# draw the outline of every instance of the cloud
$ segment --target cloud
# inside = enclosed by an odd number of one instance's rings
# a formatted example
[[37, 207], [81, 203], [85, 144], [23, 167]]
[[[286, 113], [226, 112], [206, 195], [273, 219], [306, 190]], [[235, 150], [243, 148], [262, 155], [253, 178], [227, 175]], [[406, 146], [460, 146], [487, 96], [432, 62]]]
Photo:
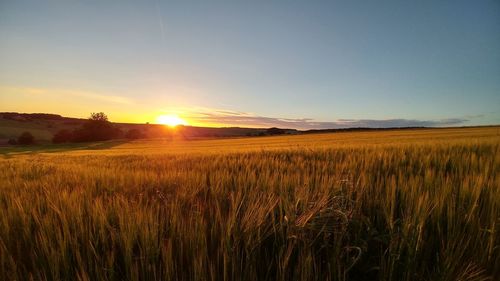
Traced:
[[278, 118], [254, 115], [249, 113], [235, 111], [221, 110], [214, 110], [210, 111], [202, 111], [194, 112], [188, 119], [201, 124], [217, 124], [225, 126], [240, 126], [263, 127], [274, 127], [304, 129], [328, 129], [351, 128], [359, 127], [378, 128], [403, 127], [431, 127], [454, 126], [462, 125], [469, 120], [460, 118], [453, 118], [434, 120], [398, 119], [339, 119], [335, 121], [319, 121], [309, 118]]
[[88, 98], [94, 99], [106, 102], [121, 104], [133, 104], [133, 101], [130, 99], [125, 97], [112, 95], [105, 95], [92, 93], [84, 92], [74, 92], [73, 95]]
[[3, 92], [13, 94], [41, 95], [54, 96], [66, 96], [79, 97], [89, 99], [97, 100], [103, 102], [119, 104], [134, 104], [134, 101], [132, 99], [121, 96], [85, 91], [76, 90], [58, 89], [37, 88], [29, 87], [0, 87], [0, 92]]
[[478, 114], [474, 115], [466, 115], [465, 118], [470, 119], [479, 119], [484, 118], [487, 116], [484, 114]]

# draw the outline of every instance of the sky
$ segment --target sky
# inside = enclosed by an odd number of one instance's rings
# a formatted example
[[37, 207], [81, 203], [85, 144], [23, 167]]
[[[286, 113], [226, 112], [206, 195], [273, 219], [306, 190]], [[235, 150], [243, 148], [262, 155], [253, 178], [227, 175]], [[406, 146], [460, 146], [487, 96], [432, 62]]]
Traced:
[[441, 126], [485, 125], [500, 124], [500, 0], [460, 1], [256, 1], [173, 1], [151, 0], [132, 1], [72, 0], [0, 0], [0, 111], [55, 113], [72, 117], [86, 117], [92, 112], [105, 112], [113, 122], [154, 122], [159, 115], [178, 115], [192, 125], [214, 126], [287, 127], [299, 129], [357, 127]]

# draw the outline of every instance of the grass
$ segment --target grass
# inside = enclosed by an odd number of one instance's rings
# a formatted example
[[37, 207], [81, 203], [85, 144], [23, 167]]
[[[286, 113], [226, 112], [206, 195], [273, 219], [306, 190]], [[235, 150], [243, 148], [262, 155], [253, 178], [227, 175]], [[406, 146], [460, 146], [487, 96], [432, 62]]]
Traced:
[[12, 146], [0, 147], [0, 155], [3, 155], [5, 157], [12, 157], [18, 155], [46, 153], [67, 152], [82, 150], [86, 151], [108, 149], [126, 142], [122, 140], [115, 140], [113, 141], [107, 141], [87, 143], [73, 143], [53, 144], [31, 145], [18, 145]]
[[143, 141], [110, 145], [101, 149], [62, 150], [50, 153], [22, 153], [4, 150], [0, 164], [0, 280], [496, 280], [500, 279], [500, 136], [498, 127], [480, 128], [346, 133], [195, 141]]
[[5, 119], [0, 117], [0, 139], [17, 139], [22, 133], [27, 131], [31, 133], [35, 138], [39, 142], [43, 143], [47, 143], [51, 141], [54, 134], [62, 129], [73, 129], [76, 127], [73, 125], [68, 125], [64, 123], [68, 120], [59, 121], [61, 120], [40, 120], [18, 121]]

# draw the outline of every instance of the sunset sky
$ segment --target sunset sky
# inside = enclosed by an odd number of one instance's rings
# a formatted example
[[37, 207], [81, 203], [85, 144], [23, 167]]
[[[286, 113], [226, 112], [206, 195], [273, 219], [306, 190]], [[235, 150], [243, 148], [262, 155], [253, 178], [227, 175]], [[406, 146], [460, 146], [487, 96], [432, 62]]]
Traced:
[[155, 0], [129, 1], [75, 0], [45, 1], [1, 0], [0, 5], [0, 111], [55, 113], [72, 117], [87, 117], [90, 112], [103, 111], [115, 122], [154, 122], [159, 115], [178, 115], [192, 125], [310, 128], [417, 126], [450, 126], [500, 124], [500, 1], [292, 1], [169, 1]]

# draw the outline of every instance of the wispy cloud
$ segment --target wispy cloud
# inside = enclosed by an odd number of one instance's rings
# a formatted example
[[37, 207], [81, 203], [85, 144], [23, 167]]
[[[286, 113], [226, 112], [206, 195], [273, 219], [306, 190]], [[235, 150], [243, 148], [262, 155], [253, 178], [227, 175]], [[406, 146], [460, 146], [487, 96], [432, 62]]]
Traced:
[[135, 102], [129, 98], [124, 97], [120, 96], [110, 95], [106, 95], [93, 93], [83, 92], [74, 92], [73, 95], [77, 95], [83, 97], [89, 98], [106, 102], [121, 104], [132, 104]]
[[161, 9], [160, 4], [158, 0], [156, 0], [155, 3], [155, 9], [157, 13], [158, 20], [161, 34], [163, 42], [165, 43], [166, 41], [165, 28], [163, 20], [161, 13]]
[[477, 114], [475, 115], [466, 115], [465, 118], [470, 119], [481, 119], [486, 117], [486, 114]]
[[34, 88], [36, 87], [0, 87], [0, 92], [7, 94], [21, 94], [36, 95], [59, 96], [63, 97], [68, 96], [77, 97], [99, 101], [108, 103], [123, 104], [133, 104], [134, 102], [132, 99], [118, 95], [99, 93], [87, 91], [60, 89]]
[[305, 129], [327, 129], [350, 128], [360, 127], [379, 128], [402, 127], [430, 127], [453, 126], [463, 125], [469, 119], [459, 118], [453, 118], [434, 120], [398, 119], [338, 119], [334, 121], [319, 121], [309, 118], [280, 118], [261, 116], [243, 112], [223, 110], [207, 110], [194, 112], [189, 117], [189, 119], [200, 124], [219, 124], [225, 126], [240, 126], [263, 127], [275, 127]]

